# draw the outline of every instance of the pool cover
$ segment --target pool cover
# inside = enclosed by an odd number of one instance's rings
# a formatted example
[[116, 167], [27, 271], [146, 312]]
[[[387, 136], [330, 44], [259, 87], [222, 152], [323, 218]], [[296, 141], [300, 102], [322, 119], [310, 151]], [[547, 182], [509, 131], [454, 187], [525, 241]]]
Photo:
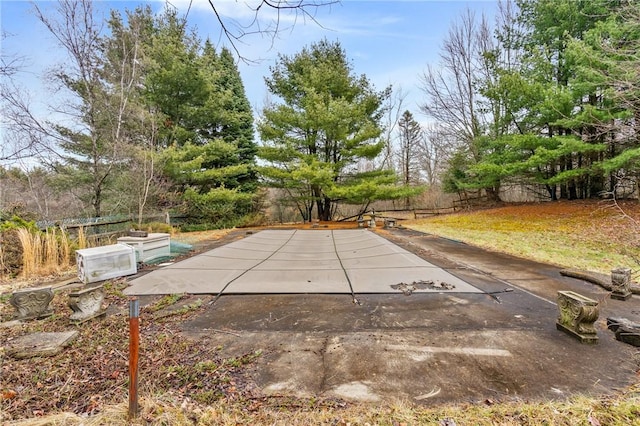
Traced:
[[226, 245], [151, 272], [130, 282], [130, 286], [124, 292], [129, 295], [174, 294], [178, 293], [205, 294], [327, 293], [332, 294], [394, 293], [449, 292], [477, 293], [481, 291], [446, 271], [407, 251], [369, 230], [323, 230], [265, 230]]

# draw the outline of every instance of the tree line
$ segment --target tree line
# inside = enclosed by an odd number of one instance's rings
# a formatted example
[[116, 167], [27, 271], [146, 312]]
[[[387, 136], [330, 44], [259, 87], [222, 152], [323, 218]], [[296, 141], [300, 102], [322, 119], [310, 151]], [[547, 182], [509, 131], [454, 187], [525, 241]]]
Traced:
[[511, 185], [525, 186], [541, 199], [580, 199], [606, 196], [637, 196], [640, 188], [640, 49], [640, 3], [626, 0], [516, 0], [512, 2], [500, 2], [494, 25], [468, 12], [452, 26], [442, 47], [440, 67], [428, 67], [422, 78], [425, 98], [422, 111], [437, 122], [440, 138], [448, 143], [448, 164], [442, 176], [442, 185], [446, 191], [464, 193], [481, 191], [498, 200], [503, 187]]
[[[97, 20], [92, 2], [62, 0], [53, 15], [35, 6], [36, 15], [64, 49], [70, 60], [50, 74], [53, 81], [69, 95], [63, 105], [55, 106], [57, 120], [39, 122], [7, 78], [2, 85], [3, 114], [8, 137], [19, 143], [4, 158], [17, 158], [31, 148], [47, 148], [53, 153], [34, 171], [0, 168], [0, 178], [37, 200], [39, 213], [46, 217], [52, 198], [83, 215], [134, 213], [171, 209], [209, 226], [230, 226], [256, 219], [263, 206], [265, 187], [278, 189], [280, 204], [293, 206], [303, 219], [334, 219], [341, 205], [355, 205], [361, 213], [377, 200], [400, 199], [406, 205], [427, 186], [463, 196], [480, 193], [498, 201], [506, 187], [525, 187], [540, 199], [572, 199], [637, 193], [640, 182], [640, 62], [640, 4], [626, 0], [528, 0], [500, 1], [494, 22], [468, 11], [453, 23], [441, 46], [439, 63], [428, 66], [421, 77], [423, 100], [420, 109], [428, 124], [422, 126], [402, 104], [402, 93], [389, 87], [378, 91], [365, 76], [356, 74], [340, 42], [319, 41], [290, 56], [280, 55], [265, 82], [271, 97], [254, 119], [232, 51], [199, 39], [183, 17], [169, 7], [159, 16], [142, 6], [123, 15], [113, 10], [106, 21]], [[3, 57], [1, 72], [6, 78], [16, 71], [15, 63]]]
[[[28, 129], [39, 144], [48, 147], [49, 156], [43, 161], [46, 185], [76, 201], [80, 214], [97, 216], [125, 212], [142, 216], [147, 209], [175, 208], [195, 220], [216, 226], [230, 225], [254, 211], [258, 178], [255, 168], [256, 145], [253, 134], [253, 115], [232, 53], [224, 48], [218, 51], [209, 40], [201, 41], [174, 9], [168, 8], [157, 17], [148, 6], [122, 13], [112, 10], [106, 22], [97, 19], [93, 1], [60, 1], [53, 14], [34, 5], [36, 16], [56, 39], [69, 60], [51, 72], [51, 77], [67, 94], [63, 105], [55, 106], [56, 121], [38, 122], [21, 102], [5, 102], [4, 106], [11, 114], [15, 138], [25, 138], [24, 129]], [[4, 170], [4, 175], [12, 175], [16, 182], [24, 181], [26, 176], [19, 171]], [[16, 93], [5, 86], [2, 93], [5, 100]]]

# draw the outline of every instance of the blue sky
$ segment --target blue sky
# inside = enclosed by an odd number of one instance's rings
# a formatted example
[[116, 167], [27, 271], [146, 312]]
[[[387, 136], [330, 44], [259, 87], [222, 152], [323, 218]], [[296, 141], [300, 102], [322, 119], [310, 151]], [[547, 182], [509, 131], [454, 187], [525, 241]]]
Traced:
[[[279, 53], [293, 55], [305, 46], [325, 38], [331, 41], [340, 41], [353, 65], [355, 74], [366, 74], [379, 91], [390, 84], [406, 93], [405, 105], [420, 121], [419, 105], [421, 101], [420, 76], [428, 64], [437, 65], [440, 46], [452, 23], [468, 8], [474, 10], [479, 18], [482, 13], [491, 16], [496, 8], [496, 0], [402, 1], [345, 0], [340, 3], [318, 9], [315, 18], [320, 25], [300, 16], [286, 15], [281, 16], [282, 31], [275, 40], [264, 36], [249, 37], [236, 45], [243, 56], [257, 62], [252, 64], [238, 63], [249, 100], [256, 111], [262, 109], [267, 93], [263, 80]], [[22, 84], [30, 90], [34, 104], [43, 106], [53, 96], [39, 81], [48, 68], [64, 60], [52, 37], [30, 11], [33, 5], [26, 1], [1, 0], [0, 5], [2, 31], [10, 36], [2, 41], [3, 54], [10, 53], [20, 54], [25, 57], [27, 66], [17, 77]], [[217, 45], [230, 43], [220, 36], [220, 27], [207, 0], [194, 0], [188, 15], [189, 26], [196, 27], [202, 39], [209, 38]], [[246, 24], [252, 19], [252, 12], [242, 1], [214, 0], [226, 22], [231, 25], [235, 21]], [[132, 9], [140, 4], [149, 3], [158, 12], [166, 3], [159, 1], [96, 1], [96, 8], [107, 16], [109, 9]], [[186, 13], [190, 0], [171, 0], [172, 4], [182, 13]], [[37, 2], [43, 7], [53, 7], [54, 2]], [[261, 11], [264, 23], [272, 16]]]

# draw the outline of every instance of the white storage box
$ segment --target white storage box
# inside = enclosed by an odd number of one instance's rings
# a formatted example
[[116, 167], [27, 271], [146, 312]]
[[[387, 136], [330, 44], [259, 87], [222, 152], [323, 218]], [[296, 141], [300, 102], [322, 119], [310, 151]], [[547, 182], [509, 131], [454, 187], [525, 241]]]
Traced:
[[128, 236], [117, 238], [117, 243], [126, 244], [135, 248], [136, 254], [137, 262], [145, 262], [155, 258], [170, 256], [170, 234], [166, 233], [150, 233], [145, 237], [136, 237]]
[[85, 284], [120, 277], [135, 274], [137, 270], [134, 247], [124, 244], [116, 244], [112, 245], [76, 250], [76, 262], [78, 269], [78, 279]]

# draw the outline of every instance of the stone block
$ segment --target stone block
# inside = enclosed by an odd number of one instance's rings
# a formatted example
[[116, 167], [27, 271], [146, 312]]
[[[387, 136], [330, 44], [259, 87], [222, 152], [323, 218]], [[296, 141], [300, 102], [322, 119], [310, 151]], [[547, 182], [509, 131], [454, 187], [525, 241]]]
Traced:
[[54, 295], [51, 287], [45, 287], [41, 288], [27, 288], [13, 292], [9, 302], [18, 311], [14, 319], [23, 320], [43, 318], [47, 317], [53, 314], [52, 310], [48, 307]]
[[65, 332], [42, 332], [34, 333], [22, 336], [12, 341], [6, 349], [7, 355], [16, 358], [28, 358], [42, 356], [52, 356], [60, 352], [63, 348], [71, 343], [78, 336], [78, 331], [69, 331]]
[[636, 347], [640, 347], [640, 323], [635, 323], [627, 319], [610, 317], [611, 318], [607, 318], [607, 325], [608, 329], [614, 332], [617, 340], [631, 345]]
[[95, 286], [91, 286], [75, 292], [69, 293], [69, 300], [68, 305], [73, 311], [70, 317], [71, 323], [76, 324], [82, 323], [95, 318], [103, 316], [106, 314], [106, 310], [102, 308], [105, 297], [103, 286], [102, 284]]
[[616, 268], [611, 271], [611, 298], [617, 300], [627, 300], [632, 297], [631, 286], [631, 272], [632, 272], [630, 268]]
[[598, 302], [587, 297], [571, 291], [558, 291], [557, 299], [559, 311], [559, 316], [556, 325], [557, 329], [562, 331], [578, 339], [583, 343], [594, 344], [598, 342], [597, 332], [594, 325], [599, 315], [599, 309]]

